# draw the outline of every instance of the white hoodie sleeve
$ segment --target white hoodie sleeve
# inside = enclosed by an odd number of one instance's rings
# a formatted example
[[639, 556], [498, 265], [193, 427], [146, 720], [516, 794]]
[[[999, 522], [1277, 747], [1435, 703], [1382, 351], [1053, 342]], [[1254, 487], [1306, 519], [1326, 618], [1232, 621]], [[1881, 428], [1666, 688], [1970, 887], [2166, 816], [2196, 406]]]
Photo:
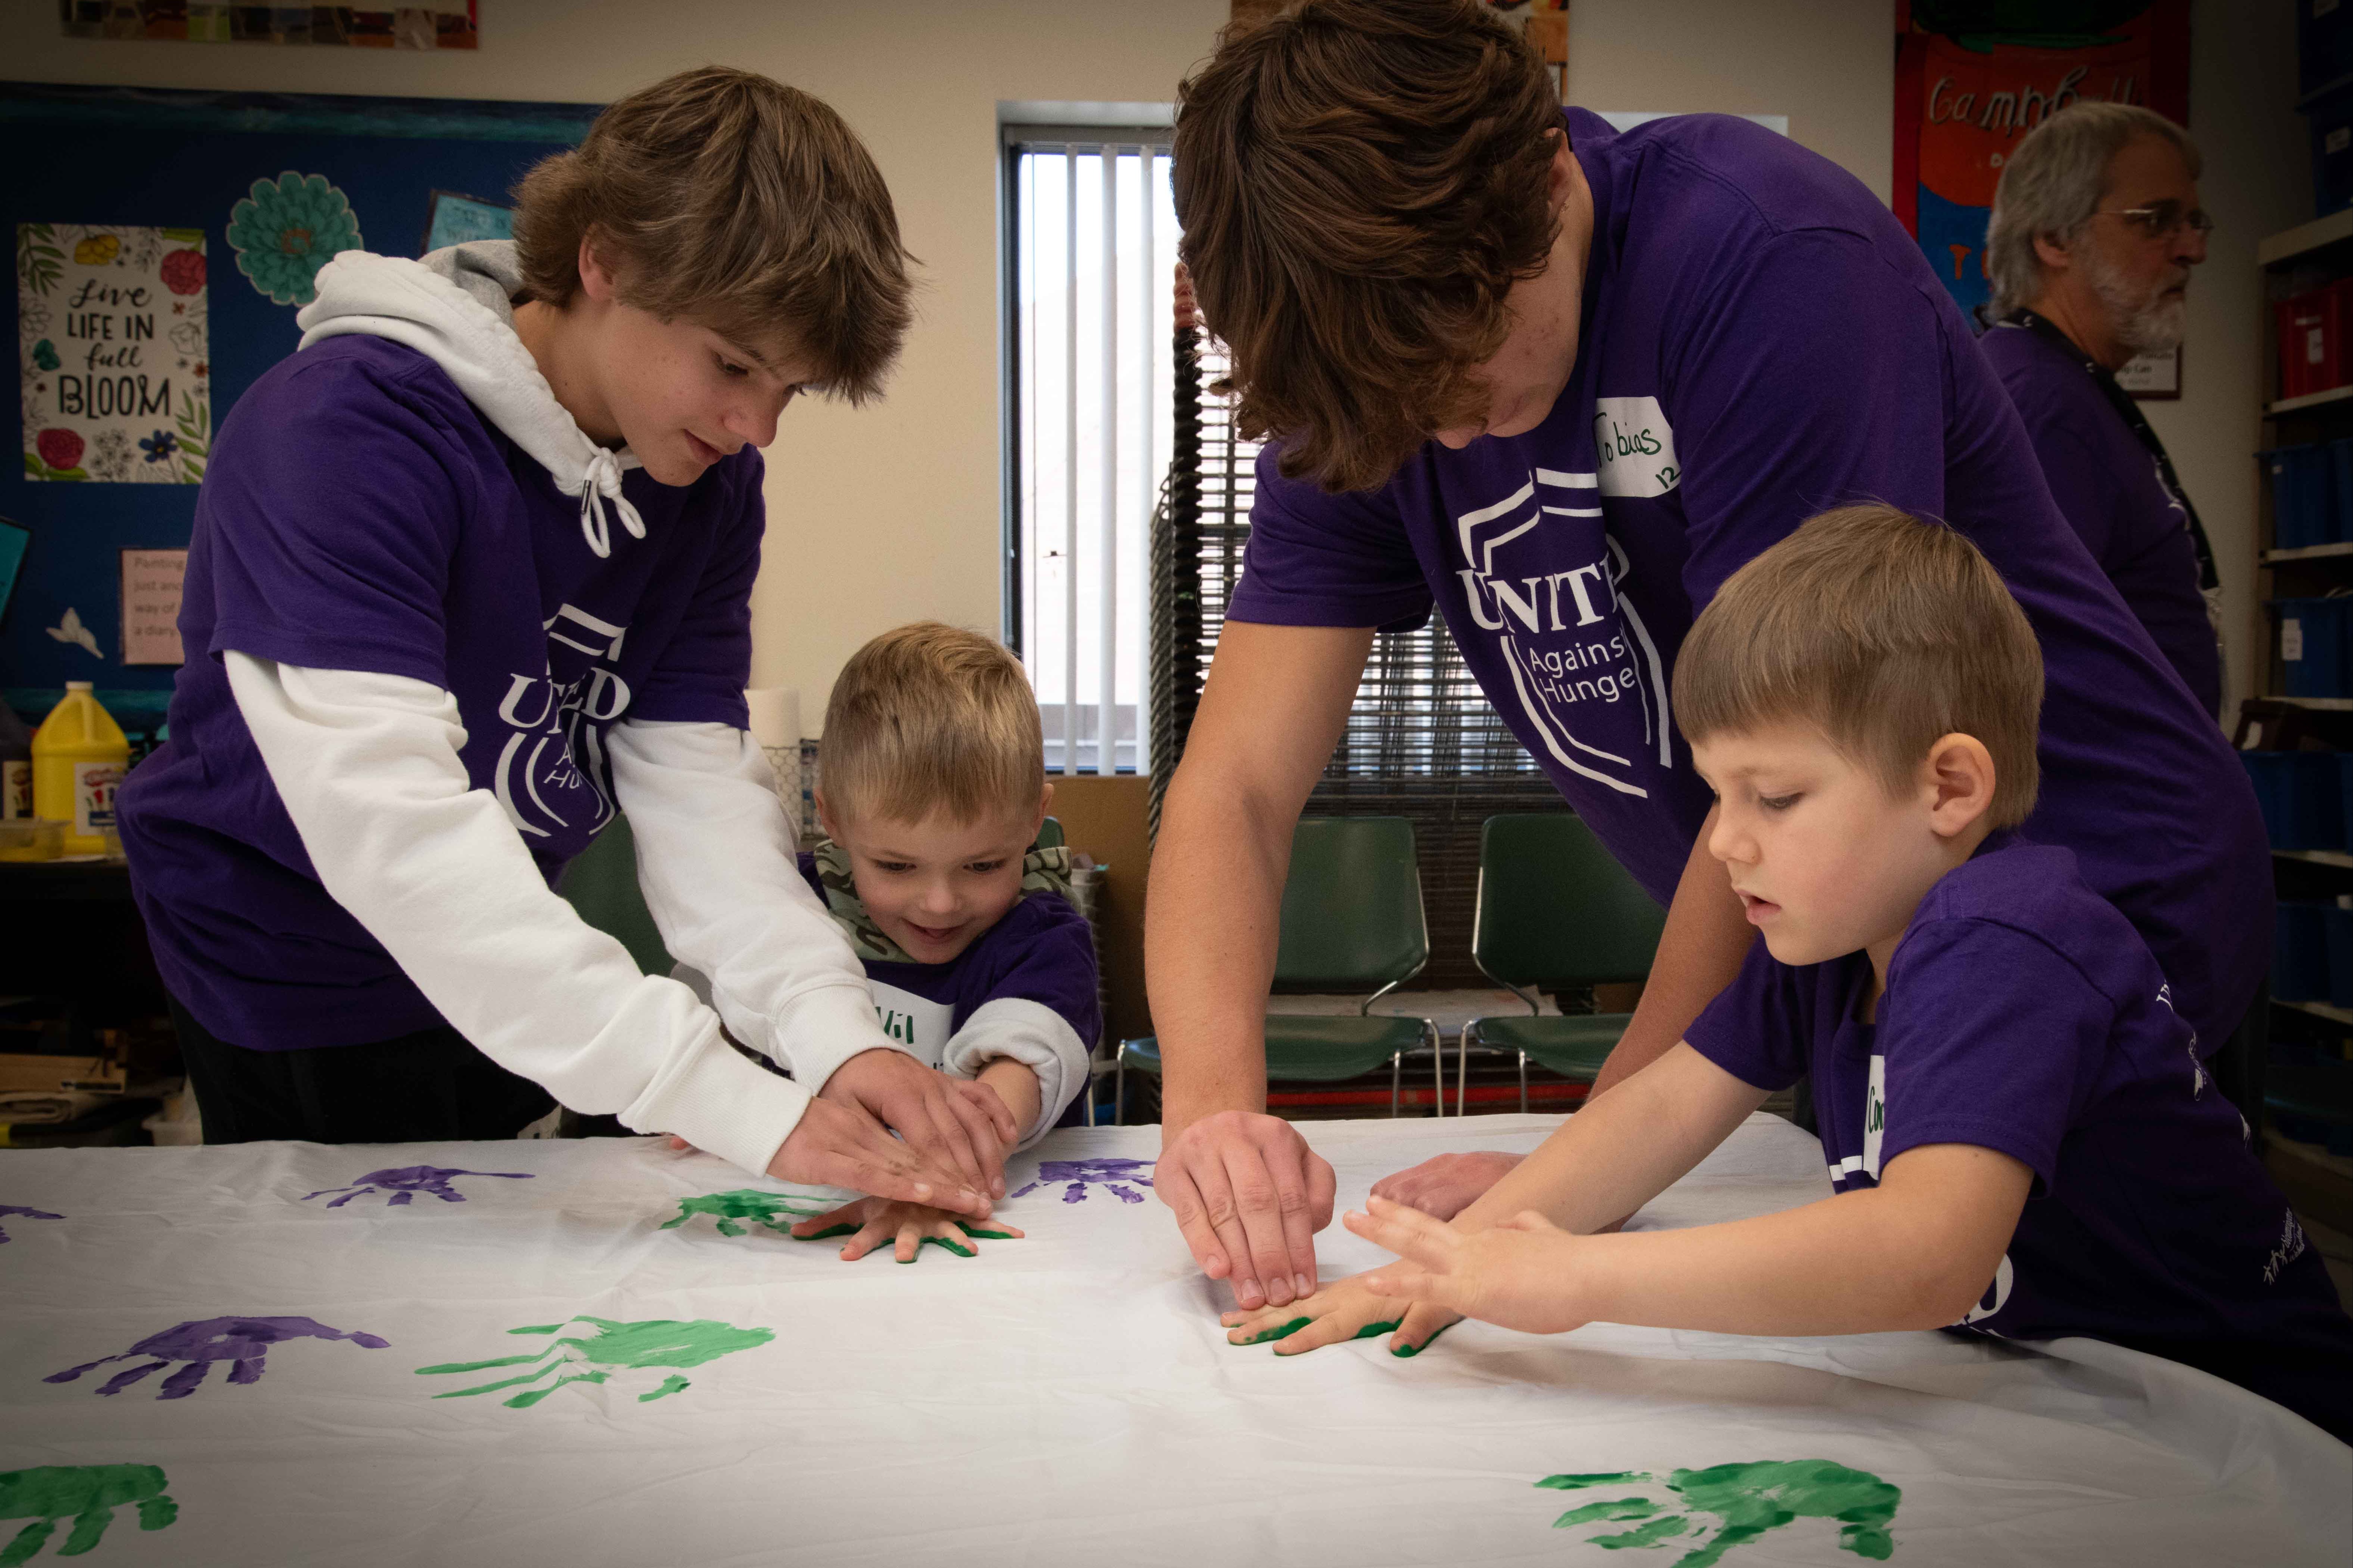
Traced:
[[723, 723], [624, 721], [604, 737], [619, 804], [636, 837], [638, 879], [649, 910], [673, 959], [709, 979], [712, 1002], [737, 1039], [789, 1068], [801, 1084], [815, 1093], [849, 1058], [872, 1048], [905, 1049], [881, 1028], [865, 974], [848, 942], [797, 868], [794, 843], [763, 752], [746, 732]]
[[1032, 1126], [1023, 1131], [1017, 1149], [1028, 1149], [1053, 1128], [1069, 1104], [1090, 1081], [1090, 1050], [1071, 1024], [1054, 1009], [1038, 1002], [1017, 996], [997, 996], [979, 1005], [946, 1045], [943, 1066], [956, 1076], [975, 1079], [990, 1061], [1008, 1058], [1020, 1062], [1037, 1075], [1040, 1091], [1039, 1111]]
[[459, 753], [466, 740], [454, 697], [429, 683], [400, 676], [301, 668], [229, 651], [223, 657], [236, 702], [324, 889], [363, 924], [457, 1030], [501, 1066], [540, 1083], [576, 1111], [614, 1114], [638, 1131], [670, 1131], [754, 1173], [762, 1173], [805, 1111], [809, 1091], [746, 1060], [723, 1040], [719, 1018], [673, 979], [643, 975], [617, 941], [588, 926], [547, 885], [493, 795], [472, 787]]

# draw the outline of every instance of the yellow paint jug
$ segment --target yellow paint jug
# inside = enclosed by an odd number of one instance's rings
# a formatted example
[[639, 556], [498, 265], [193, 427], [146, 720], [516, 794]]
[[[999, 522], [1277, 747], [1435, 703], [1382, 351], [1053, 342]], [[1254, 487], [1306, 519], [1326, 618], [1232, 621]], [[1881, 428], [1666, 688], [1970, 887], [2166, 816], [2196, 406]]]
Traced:
[[95, 698], [90, 681], [68, 682], [65, 697], [36, 732], [32, 743], [35, 808], [37, 816], [61, 824], [65, 855], [104, 854], [115, 849], [115, 795], [129, 763], [129, 743], [123, 731]]

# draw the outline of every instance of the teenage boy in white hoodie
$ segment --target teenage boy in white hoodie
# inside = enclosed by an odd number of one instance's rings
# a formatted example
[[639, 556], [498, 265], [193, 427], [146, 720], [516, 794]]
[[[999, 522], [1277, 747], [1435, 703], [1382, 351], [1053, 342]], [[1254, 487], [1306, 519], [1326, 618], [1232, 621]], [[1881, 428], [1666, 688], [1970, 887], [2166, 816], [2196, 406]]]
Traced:
[[[299, 353], [261, 377], [226, 421], [198, 502], [181, 628], [192, 650], [171, 704], [170, 739], [124, 784], [120, 826], [210, 1141], [375, 1142], [512, 1136], [554, 1103], [679, 1135], [745, 1168], [985, 1215], [1014, 1129], [995, 1096], [928, 1069], [881, 1032], [853, 953], [801, 877], [761, 752], [744, 734], [750, 594], [764, 526], [760, 455], [794, 395], [818, 387], [858, 402], [876, 391], [910, 319], [906, 262], [888, 192], [863, 145], [825, 104], [758, 75], [712, 67], [670, 79], [611, 106], [577, 150], [541, 163], [518, 187], [517, 239], [400, 259], [347, 251], [322, 269]], [[647, 899], [670, 952], [713, 979], [712, 1007], [672, 979], [641, 975], [619, 942], [584, 924], [549, 885], [619, 809], [631, 819]], [[793, 1081], [762, 1071], [723, 1041], [722, 1019], [737, 1037], [793, 1068]]]

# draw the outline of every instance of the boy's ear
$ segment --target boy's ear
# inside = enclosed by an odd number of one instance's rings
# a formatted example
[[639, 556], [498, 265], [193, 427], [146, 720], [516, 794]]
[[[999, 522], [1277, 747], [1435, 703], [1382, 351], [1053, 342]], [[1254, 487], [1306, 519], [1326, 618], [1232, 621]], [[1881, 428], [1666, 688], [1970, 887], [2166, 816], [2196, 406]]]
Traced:
[[1952, 837], [1978, 821], [1991, 806], [1996, 781], [1995, 766], [1987, 748], [1976, 737], [1955, 731], [1941, 737], [1933, 744], [1924, 768], [1930, 789], [1930, 826], [1940, 837]]
[[1055, 792], [1055, 787], [1052, 783], [1049, 782], [1044, 784], [1035, 823], [1030, 830], [1033, 842], [1050, 811]]
[[599, 304], [610, 303], [617, 295], [615, 276], [596, 249], [597, 232], [592, 225], [582, 236], [575, 263], [583, 291], [591, 300]]

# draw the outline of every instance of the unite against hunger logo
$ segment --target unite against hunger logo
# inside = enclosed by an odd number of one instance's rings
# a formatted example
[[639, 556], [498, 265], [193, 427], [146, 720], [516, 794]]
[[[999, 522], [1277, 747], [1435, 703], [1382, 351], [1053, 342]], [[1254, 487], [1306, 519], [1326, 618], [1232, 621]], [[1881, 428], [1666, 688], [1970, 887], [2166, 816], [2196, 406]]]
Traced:
[[632, 692], [615, 668], [628, 629], [565, 603], [543, 625], [548, 635], [548, 662], [541, 676], [512, 675], [497, 713], [511, 731], [495, 768], [495, 794], [511, 820], [524, 835], [550, 838], [556, 829], [593, 835], [615, 811], [604, 783], [607, 772], [601, 732], [628, 708]]
[[[1603, 482], [1612, 475], [1535, 468], [1511, 496], [1455, 518], [1455, 540], [1465, 565], [1457, 571], [1477, 633], [1486, 634], [1500, 651], [1514, 695], [1543, 752], [1567, 770], [1630, 796], [1648, 795], [1634, 780], [1640, 753], [1654, 752], [1661, 769], [1672, 765], [1666, 679], [1660, 652], [1636, 607], [1619, 593], [1630, 569], [1627, 554], [1605, 530], [1600, 499], [1618, 490]], [[1622, 703], [1631, 703], [1639, 715], [1639, 730], [1623, 716]]]

